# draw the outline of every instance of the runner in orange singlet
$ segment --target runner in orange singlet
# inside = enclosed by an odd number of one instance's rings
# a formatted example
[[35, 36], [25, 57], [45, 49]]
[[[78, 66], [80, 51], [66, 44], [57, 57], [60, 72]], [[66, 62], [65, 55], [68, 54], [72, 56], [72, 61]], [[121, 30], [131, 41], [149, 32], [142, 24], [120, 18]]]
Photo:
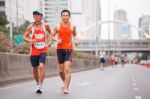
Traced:
[[[76, 27], [69, 22], [70, 17], [70, 13], [69, 10], [63, 10], [61, 13], [62, 22], [59, 25], [55, 26], [53, 33], [52, 39], [58, 43], [57, 46], [57, 55], [58, 59], [59, 69], [60, 76], [63, 82], [63, 87], [62, 85], [63, 92], [64, 94], [68, 94], [69, 92], [68, 90], [71, 78], [71, 72], [70, 74], [71, 70], [70, 68], [72, 61], [72, 53], [73, 47], [72, 40], [72, 36], [73, 34], [75, 43], [76, 47], [78, 45], [78, 41], [76, 33]], [[57, 33], [58, 35], [58, 39], [55, 39], [54, 37]]]
[[[31, 55], [30, 58], [31, 64], [33, 68], [33, 72], [34, 76], [35, 79], [37, 84], [37, 88], [36, 93], [42, 93], [42, 84], [44, 79], [45, 73], [45, 64], [47, 49], [47, 47], [51, 45], [51, 42], [47, 43], [47, 39], [46, 39], [47, 37], [46, 32], [47, 30], [49, 34], [51, 33], [50, 26], [49, 28], [48, 24], [41, 22], [42, 18], [42, 12], [41, 14], [40, 10], [37, 10], [33, 12], [33, 17], [35, 21], [36, 22], [34, 22], [28, 26], [24, 34], [24, 41], [31, 43], [30, 54]], [[28, 37], [30, 34], [30, 40]], [[39, 68], [39, 73], [38, 71]]]

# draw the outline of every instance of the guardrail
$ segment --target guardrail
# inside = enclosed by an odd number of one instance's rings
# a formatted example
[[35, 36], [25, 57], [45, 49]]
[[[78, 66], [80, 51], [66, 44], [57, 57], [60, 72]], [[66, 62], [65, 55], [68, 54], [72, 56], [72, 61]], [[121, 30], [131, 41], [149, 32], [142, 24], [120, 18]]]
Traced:
[[[14, 82], [19, 81], [30, 79], [33, 79], [32, 68], [31, 63], [30, 65], [29, 55], [17, 54], [4, 53], [0, 53], [0, 86], [10, 83]], [[72, 68], [72, 72], [78, 71], [91, 69], [93, 68], [97, 68], [98, 66], [98, 61], [93, 61], [85, 59], [73, 59], [73, 62], [71, 68]], [[57, 66], [57, 59], [56, 57], [52, 57], [48, 56], [46, 62], [46, 76], [49, 76], [58, 75], [59, 72]]]
[[76, 49], [74, 50], [83, 51], [94, 51], [97, 45], [99, 49], [102, 49], [107, 51], [108, 50], [120, 50], [118, 49], [122, 50], [127, 51], [133, 51], [131, 50], [136, 51], [141, 51], [139, 50], [144, 51], [149, 51], [150, 47], [150, 40], [100, 40], [97, 42], [93, 40], [81, 40], [79, 46], [74, 48]]

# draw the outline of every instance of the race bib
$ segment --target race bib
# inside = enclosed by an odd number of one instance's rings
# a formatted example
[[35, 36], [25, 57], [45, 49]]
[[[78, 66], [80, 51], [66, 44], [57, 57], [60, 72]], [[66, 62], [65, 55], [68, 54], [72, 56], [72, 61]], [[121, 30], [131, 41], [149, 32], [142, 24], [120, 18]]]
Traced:
[[42, 49], [46, 47], [46, 46], [45, 42], [35, 42], [34, 46], [35, 46], [36, 49]]

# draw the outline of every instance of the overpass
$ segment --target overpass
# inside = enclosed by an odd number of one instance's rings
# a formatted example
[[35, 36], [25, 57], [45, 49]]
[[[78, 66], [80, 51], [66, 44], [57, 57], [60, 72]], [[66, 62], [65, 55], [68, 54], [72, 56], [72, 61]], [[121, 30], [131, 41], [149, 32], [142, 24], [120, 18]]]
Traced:
[[98, 47], [98, 51], [102, 50], [109, 51], [116, 51], [131, 52], [140, 52], [144, 51], [143, 52], [147, 51], [150, 52], [150, 41], [149, 39], [141, 40], [137, 39], [139, 40], [99, 40], [98, 42], [95, 40], [80, 40], [79, 46], [75, 47], [75, 50], [78, 51], [95, 51]]
[[109, 20], [107, 21], [98, 21], [89, 25], [82, 29], [81, 34], [80, 32], [80, 36], [84, 34], [90, 30], [96, 28], [97, 28], [98, 25], [100, 25], [114, 23], [126, 24], [131, 27], [135, 29], [141, 33], [145, 35], [144, 36], [148, 39], [122, 39], [118, 38], [116, 41], [115, 39], [109, 40], [111, 39], [106, 40], [102, 40], [100, 36], [99, 35], [98, 31], [97, 31], [95, 40], [84, 40], [80, 39], [80, 43], [78, 47], [75, 48], [76, 51], [95, 51], [97, 55], [97, 52], [101, 50], [110, 51], [116, 51], [133, 52], [140, 52], [144, 51], [142, 52], [149, 51], [150, 53], [150, 35], [144, 31], [144, 30], [129, 23], [125, 21], [119, 20]]

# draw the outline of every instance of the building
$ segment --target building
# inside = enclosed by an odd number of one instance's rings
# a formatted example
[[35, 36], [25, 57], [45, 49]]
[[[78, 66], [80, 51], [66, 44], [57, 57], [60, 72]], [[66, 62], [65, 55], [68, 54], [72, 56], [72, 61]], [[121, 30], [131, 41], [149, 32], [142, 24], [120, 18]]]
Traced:
[[[139, 18], [139, 27], [143, 29], [144, 31], [150, 35], [150, 15], [143, 15], [143, 16]], [[145, 39], [146, 38], [143, 33], [139, 32], [139, 37], [143, 39]]]
[[40, 7], [43, 12], [44, 17], [44, 21], [48, 23], [49, 23], [50, 27], [52, 28], [57, 24], [59, 23], [61, 18], [60, 19], [61, 15], [60, 17], [60, 12], [64, 9], [68, 9], [68, 0], [44, 0], [40, 2]]
[[[114, 39], [127, 39], [128, 37], [128, 39], [132, 38], [131, 35], [131, 31], [129, 25], [120, 23], [115, 23], [114, 26]], [[123, 21], [128, 22], [127, 18], [127, 14], [125, 10], [119, 9], [115, 11], [114, 14], [114, 20], [119, 20]]]
[[5, 0], [0, 0], [0, 16], [5, 15]]
[[86, 24], [86, 17], [84, 13], [83, 12], [83, 0], [69, 0], [69, 9], [71, 13], [71, 22], [76, 25], [77, 29], [77, 32], [80, 39], [80, 37], [79, 33], [82, 29], [83, 28], [84, 28]]
[[[52, 28], [57, 24], [59, 23], [61, 19], [60, 12], [64, 9], [69, 9], [71, 13], [71, 19], [72, 23], [76, 25], [77, 27], [78, 36], [79, 36], [86, 39], [95, 39], [96, 37], [96, 28], [88, 31], [89, 32], [80, 35], [80, 31], [88, 25], [92, 24], [93, 23], [97, 21], [95, 20], [101, 20], [101, 13], [100, 0], [54, 0], [42, 0], [40, 3], [40, 7], [43, 12], [44, 16], [44, 21], [48, 23], [49, 23], [50, 27]], [[98, 11], [97, 9], [96, 7], [98, 7]], [[99, 3], [96, 2], [99, 1]], [[97, 5], [98, 4], [100, 5]]]
[[13, 24], [15, 25], [13, 26], [21, 26], [19, 25], [24, 24], [25, 20], [26, 21], [32, 22], [33, 20], [33, 16], [32, 14], [33, 10], [37, 9], [38, 7], [39, 9], [39, 2], [36, 0], [5, 0], [6, 3], [4, 4], [6, 4], [5, 9], [5, 13], [7, 17], [7, 19], [9, 22], [11, 18]]
[[[78, 32], [79, 37], [82, 39], [86, 39], [95, 40], [97, 35], [96, 27], [92, 29], [90, 29], [87, 31], [83, 33], [83, 32], [81, 33], [82, 30], [89, 25], [94, 23], [99, 20], [101, 20], [101, 9], [100, 0], [69, 0], [69, 8], [71, 12], [72, 16], [72, 22], [76, 24]], [[99, 26], [98, 32], [100, 33], [100, 28]]]

